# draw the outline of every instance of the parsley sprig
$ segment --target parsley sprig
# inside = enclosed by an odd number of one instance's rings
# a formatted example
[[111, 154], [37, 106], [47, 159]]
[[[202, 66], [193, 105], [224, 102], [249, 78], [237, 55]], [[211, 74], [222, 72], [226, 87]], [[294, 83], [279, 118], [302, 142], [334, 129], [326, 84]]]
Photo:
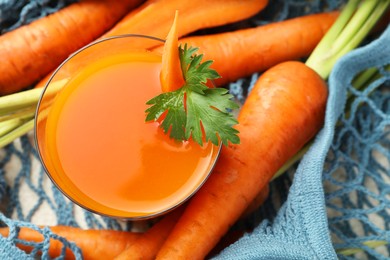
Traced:
[[209, 67], [213, 61], [209, 60], [202, 62], [203, 54], [197, 55], [198, 48], [188, 47], [185, 43], [184, 47], [179, 46], [179, 55], [182, 73], [185, 83], [180, 89], [170, 92], [163, 93], [149, 100], [146, 104], [151, 106], [146, 111], [146, 121], [157, 121], [164, 113], [165, 115], [160, 125], [165, 133], [169, 133], [170, 137], [180, 141], [187, 140], [192, 136], [193, 140], [202, 146], [204, 139], [206, 142], [210, 141], [217, 146], [220, 140], [225, 146], [230, 142], [236, 144], [240, 142], [237, 129], [233, 128], [238, 122], [229, 111], [238, 108], [237, 104], [231, 100], [232, 96], [225, 88], [210, 88], [205, 85], [210, 80], [220, 78], [220, 75], [214, 70]]

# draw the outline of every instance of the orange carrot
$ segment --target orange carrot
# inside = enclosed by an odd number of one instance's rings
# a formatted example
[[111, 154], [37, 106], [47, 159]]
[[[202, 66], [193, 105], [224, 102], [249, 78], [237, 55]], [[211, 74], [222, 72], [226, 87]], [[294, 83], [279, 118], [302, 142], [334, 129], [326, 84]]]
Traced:
[[[106, 37], [116, 35], [126, 34], [130, 33], [135, 34], [144, 34], [164, 39], [169, 32], [171, 25], [171, 19], [177, 9], [180, 13], [181, 17], [181, 21], [178, 25], [178, 35], [180, 37], [201, 29], [224, 25], [248, 18], [259, 12], [268, 4], [268, 0], [215, 0], [211, 1], [207, 0], [190, 1], [176, 0], [149, 0], [138, 8], [132, 11], [104, 36]], [[140, 47], [144, 48], [148, 47], [141, 42], [140, 44], [135, 43], [134, 47]]]
[[157, 253], [168, 236], [177, 221], [181, 215], [184, 207], [179, 207], [170, 213], [157, 223], [151, 228], [143, 234], [139, 236], [139, 238], [127, 247], [115, 260], [123, 260], [132, 259], [136, 260], [141, 259], [145, 260], [150, 259], [155, 259]]
[[316, 72], [302, 63], [294, 61], [290, 61], [279, 64], [265, 72], [260, 78], [249, 95], [239, 114], [237, 129], [240, 133], [241, 144], [221, 148], [221, 154], [213, 173], [205, 184], [191, 200], [186, 209], [158, 254], [156, 259], [203, 259], [241, 215], [255, 197], [268, 183], [279, 168], [316, 134], [323, 124], [327, 94], [327, 85]]
[[[84, 230], [79, 228], [64, 226], [52, 226], [50, 228], [52, 232], [67, 239], [68, 241], [73, 242], [81, 249], [84, 259], [112, 259], [118, 255], [139, 237], [138, 233], [124, 231], [106, 230]], [[27, 228], [21, 228], [19, 232], [18, 238], [22, 240], [34, 242], [43, 242], [43, 235], [37, 231]], [[50, 242], [49, 252], [50, 257], [54, 258], [60, 255], [63, 245], [59, 240], [51, 239]], [[31, 252], [32, 248], [18, 243], [18, 247], [27, 252]], [[8, 228], [0, 228], [0, 234], [6, 238], [8, 235]], [[66, 255], [66, 259], [74, 259], [73, 253], [67, 248]]]
[[[242, 20], [250, 17], [261, 11], [267, 4], [269, 0], [216, 0], [210, 1], [206, 0], [194, 1], [170, 0], [149, 0], [128, 14], [108, 32], [102, 36], [103, 38], [117, 35], [130, 34], [139, 34], [151, 36], [163, 39], [166, 37], [172, 25], [171, 19], [177, 9], [181, 15], [181, 20], [178, 24], [177, 32], [179, 38], [190, 33], [201, 29], [223, 25]], [[156, 46], [156, 41], [151, 41], [147, 39], [138, 39], [133, 41], [130, 47], [137, 48], [150, 48]], [[50, 75], [46, 75], [35, 87], [44, 87], [50, 76]]]
[[[338, 12], [332, 12], [304, 16], [253, 28], [218, 34], [199, 36], [185, 37], [180, 40], [179, 44], [187, 43], [189, 46], [200, 47], [199, 53], [203, 53], [206, 60], [214, 60], [212, 67], [221, 75], [220, 79], [215, 80], [216, 85], [222, 85], [271, 67], [283, 61], [297, 59], [308, 56], [338, 16]], [[47, 77], [39, 83], [39, 87], [44, 86], [48, 79]], [[152, 49], [163, 54], [163, 46]], [[184, 18], [179, 24], [184, 23]]]
[[0, 37], [0, 55], [1, 59], [0, 66], [0, 95], [12, 93], [20, 90], [32, 84], [53, 70], [71, 53], [98, 37], [110, 28], [131, 9], [135, 7], [143, 1], [139, 0], [124, 0], [120, 1], [96, 0], [82, 0], [81, 2], [72, 4], [55, 13], [40, 19], [32, 23], [5, 34]]
[[[199, 53], [203, 53], [206, 60], [214, 60], [212, 66], [222, 77], [214, 82], [218, 85], [222, 85], [271, 67], [283, 61], [298, 59], [309, 55], [338, 16], [338, 12], [331, 12], [304, 16], [253, 28], [218, 34], [201, 36], [185, 37], [178, 42], [182, 44], [186, 43], [190, 46], [199, 47]], [[162, 52], [162, 47], [155, 50]]]
[[177, 28], [178, 10], [176, 12], [173, 24], [168, 34], [166, 41], [164, 45], [164, 50], [162, 56], [162, 67], [161, 71], [160, 76], [162, 91], [165, 92], [173, 91], [183, 86], [185, 82], [184, 81], [183, 76], [181, 72], [181, 67], [179, 58], [178, 43], [178, 33]]
[[[251, 232], [253, 230], [248, 228], [238, 229], [239, 230], [232, 228], [234, 229], [229, 230], [220, 240], [217, 244], [211, 251], [208, 255], [207, 259], [211, 258], [214, 255], [216, 255], [225, 248], [237, 241], [247, 232]], [[257, 195], [255, 198], [249, 205], [245, 210], [239, 219], [243, 220], [256, 210], [265, 202], [268, 197], [269, 193], [269, 185], [266, 185]]]

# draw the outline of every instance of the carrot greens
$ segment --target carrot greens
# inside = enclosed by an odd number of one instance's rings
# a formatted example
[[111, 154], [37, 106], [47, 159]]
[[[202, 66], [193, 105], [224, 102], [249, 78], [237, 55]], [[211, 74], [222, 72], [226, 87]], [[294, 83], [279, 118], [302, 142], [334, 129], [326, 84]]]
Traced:
[[358, 46], [368, 34], [390, 5], [390, 0], [374, 0], [370, 1], [350, 0], [344, 8], [339, 17], [312, 53], [306, 62], [307, 65], [315, 70], [319, 75], [325, 79], [328, 77], [335, 63], [344, 55]]
[[213, 80], [220, 77], [216, 71], [210, 68], [213, 61], [209, 60], [202, 62], [203, 55], [196, 54], [198, 48], [190, 47], [185, 46], [179, 48], [179, 55], [182, 73], [185, 83], [182, 87], [174, 91], [162, 93], [148, 101], [146, 105], [152, 105], [146, 111], [147, 114], [146, 121], [158, 121], [164, 114], [165, 116], [160, 125], [163, 129], [165, 133], [169, 133], [170, 137], [177, 140], [187, 140], [191, 137], [196, 142], [202, 145], [203, 141], [210, 141], [217, 146], [220, 140], [226, 146], [229, 141], [236, 144], [239, 143], [238, 131], [232, 127], [238, 123], [229, 110], [238, 108], [237, 104], [231, 100], [233, 96], [229, 94], [227, 89], [221, 88], [210, 88], [206, 85], [209, 80]]

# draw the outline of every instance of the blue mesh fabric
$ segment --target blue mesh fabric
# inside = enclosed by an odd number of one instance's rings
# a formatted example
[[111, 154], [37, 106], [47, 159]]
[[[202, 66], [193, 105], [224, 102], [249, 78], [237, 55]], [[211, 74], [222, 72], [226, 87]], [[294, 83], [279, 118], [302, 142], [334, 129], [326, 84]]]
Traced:
[[[233, 228], [255, 228], [255, 230], [221, 253], [217, 259], [353, 259], [357, 258], [384, 259], [389, 258], [389, 229], [390, 137], [389, 116], [390, 110], [389, 73], [386, 67], [390, 62], [389, 28], [380, 42], [358, 50], [339, 62], [331, 76], [330, 85], [331, 95], [329, 99], [326, 124], [315, 143], [299, 165], [292, 166], [288, 173], [272, 182], [270, 197], [261, 208]], [[46, 215], [51, 215], [57, 224], [89, 228], [130, 230], [149, 226], [149, 223], [139, 223], [125, 222], [99, 216], [83, 210], [69, 201], [50, 182], [39, 163], [30, 133], [0, 151], [0, 197], [2, 201], [0, 218], [3, 224], [10, 228], [10, 235], [6, 238], [0, 236], [0, 259], [27, 259], [39, 256], [46, 260], [49, 239], [53, 238], [63, 242], [64, 248], [70, 248], [78, 259], [82, 259], [81, 252], [75, 245], [37, 225], [45, 222]], [[0, 0], [0, 29], [3, 33], [53, 12], [74, 1], [58, 0], [20, 1]], [[310, 1], [296, 0], [275, 0], [259, 15], [238, 26], [254, 26], [320, 11], [337, 9], [345, 0], [314, 0]], [[381, 76], [375, 79], [366, 90], [355, 90], [351, 85], [352, 79], [366, 67], [378, 67]], [[257, 73], [230, 84], [229, 89], [239, 102], [243, 101], [260, 74]], [[30, 244], [17, 238], [19, 227], [28, 227], [41, 233], [44, 239], [42, 243]], [[33, 246], [34, 250], [29, 255], [16, 248], [15, 242]], [[345, 103], [351, 108], [351, 113], [344, 113]], [[354, 247], [358, 251], [344, 251]]]
[[[350, 81], [345, 81], [345, 86], [337, 86], [346, 88], [349, 96], [346, 102], [346, 106], [352, 113], [342, 113], [335, 134], [324, 168], [323, 181], [325, 188], [325, 196], [329, 219], [329, 227], [333, 236], [334, 246], [337, 250], [344, 248], [363, 248], [366, 252], [366, 257], [377, 259], [385, 259], [389, 257], [390, 203], [390, 120], [390, 66], [390, 26], [380, 43], [374, 44], [369, 48], [357, 51], [355, 55], [346, 64], [351, 67], [348, 71], [352, 70], [356, 74], [370, 67], [376, 67], [379, 71], [379, 76], [373, 80], [371, 84], [363, 90], [357, 90], [353, 88]], [[384, 244], [378, 251], [369, 247], [370, 242], [377, 245]], [[350, 259], [345, 256], [339, 255], [340, 259]], [[346, 77], [339, 73], [338, 77]], [[363, 256], [360, 252], [359, 256]]]

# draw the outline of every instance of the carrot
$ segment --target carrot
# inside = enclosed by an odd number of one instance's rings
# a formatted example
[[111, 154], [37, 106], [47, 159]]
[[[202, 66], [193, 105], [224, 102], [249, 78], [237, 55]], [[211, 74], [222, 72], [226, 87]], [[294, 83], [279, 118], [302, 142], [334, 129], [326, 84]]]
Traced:
[[[234, 229], [234, 227], [228, 231], [219, 241], [215, 247], [210, 251], [206, 258], [208, 259], [215, 255], [219, 253], [225, 248], [239, 240], [246, 232], [250, 232], [253, 230], [250, 228], [246, 228]], [[266, 185], [256, 196], [255, 198], [248, 206], [240, 217], [240, 221], [241, 220], [245, 221], [245, 217], [246, 218], [255, 211], [265, 202], [268, 197], [269, 193], [269, 185]]]
[[[50, 228], [53, 233], [65, 238], [69, 241], [75, 243], [82, 251], [84, 259], [112, 259], [121, 253], [127, 246], [135, 241], [139, 237], [138, 233], [124, 231], [108, 230], [85, 230], [78, 228], [66, 226], [52, 226]], [[42, 234], [35, 230], [27, 228], [21, 228], [18, 235], [19, 239], [32, 242], [42, 242], [43, 238]], [[50, 257], [54, 258], [60, 255], [63, 245], [59, 240], [51, 239], [48, 253]], [[0, 228], [0, 234], [5, 237], [8, 237], [9, 228]], [[27, 252], [31, 251], [32, 247], [20, 244], [17, 245], [19, 247]], [[66, 254], [66, 259], [74, 259], [74, 256], [71, 250], [67, 249]]]
[[321, 128], [323, 123], [327, 96], [327, 87], [325, 81], [338, 59], [359, 45], [388, 7], [390, 1], [349, 1], [341, 13], [339, 18], [329, 30], [314, 50], [305, 64], [295, 61], [283, 62], [266, 71], [259, 79], [250, 93], [238, 116], [241, 144], [223, 147], [219, 160], [212, 174], [206, 183], [192, 199], [157, 256], [157, 259], [200, 259], [204, 258], [255, 197], [267, 184], [286, 161], [298, 152], [317, 132]]
[[186, 209], [158, 254], [156, 259], [203, 259], [240, 216], [257, 195], [268, 183], [275, 172], [307, 142], [312, 138], [323, 125], [325, 107], [327, 96], [327, 87], [325, 81], [313, 70], [302, 63], [295, 61], [289, 61], [277, 65], [267, 71], [261, 76], [248, 97], [239, 114], [237, 129], [240, 133], [241, 144], [223, 147], [217, 164], [212, 174], [204, 185], [191, 200]]
[[1, 59], [0, 66], [0, 95], [12, 93], [20, 90], [32, 84], [46, 75], [54, 69], [71, 53], [98, 37], [110, 28], [131, 9], [135, 7], [143, 1], [139, 0], [106, 1], [96, 0], [82, 0], [81, 2], [72, 4], [55, 13], [40, 19], [32, 23], [5, 34], [0, 37], [0, 55]]
[[155, 259], [157, 253], [166, 239], [170, 232], [181, 215], [184, 207], [179, 207], [170, 213], [157, 223], [151, 228], [143, 234], [138, 237], [134, 243], [128, 245], [128, 247], [119, 255], [114, 260], [139, 259]]
[[[177, 32], [179, 38], [197, 30], [212, 27], [228, 24], [248, 18], [259, 12], [268, 4], [268, 0], [216, 0], [210, 1], [206, 0], [194, 1], [170, 0], [149, 0], [131, 12], [127, 15], [109, 31], [102, 36], [103, 38], [126, 34], [139, 34], [151, 36], [163, 39], [167, 36], [172, 24], [171, 19], [177, 9], [181, 15], [181, 21], [178, 25]], [[133, 41], [128, 47], [137, 48], [151, 48], [156, 46], [157, 42], [139, 38]], [[43, 88], [51, 75], [48, 75], [35, 85]]]
[[184, 82], [183, 76], [181, 72], [181, 67], [179, 58], [178, 41], [178, 33], [177, 29], [178, 29], [177, 23], [178, 15], [178, 11], [176, 11], [174, 21], [170, 31], [169, 32], [166, 41], [164, 45], [164, 50], [162, 56], [162, 67], [160, 75], [161, 85], [163, 92], [173, 91], [183, 86]]
[[[180, 39], [179, 44], [187, 43], [190, 46], [194, 46], [199, 47], [199, 52], [204, 54], [206, 60], [214, 60], [212, 67], [221, 75], [220, 79], [215, 80], [216, 85], [222, 85], [271, 67], [283, 61], [299, 59], [309, 55], [338, 16], [338, 12], [331, 12], [304, 16], [253, 28], [211, 35], [187, 37]], [[162, 52], [162, 48], [160, 47], [155, 50]]]
[[[181, 37], [197, 30], [207, 28], [228, 24], [248, 18], [258, 13], [268, 4], [268, 0], [215, 0], [211, 1], [207, 0], [192, 1], [172, 0], [150, 0], [131, 12], [106, 34], [105, 37], [130, 33], [135, 34], [144, 34], [164, 39], [169, 32], [171, 25], [171, 19], [177, 9], [181, 15], [181, 21], [178, 25], [178, 35]], [[134, 42], [134, 47], [139, 47], [146, 48], [152, 45], [146, 46], [144, 42]]]

